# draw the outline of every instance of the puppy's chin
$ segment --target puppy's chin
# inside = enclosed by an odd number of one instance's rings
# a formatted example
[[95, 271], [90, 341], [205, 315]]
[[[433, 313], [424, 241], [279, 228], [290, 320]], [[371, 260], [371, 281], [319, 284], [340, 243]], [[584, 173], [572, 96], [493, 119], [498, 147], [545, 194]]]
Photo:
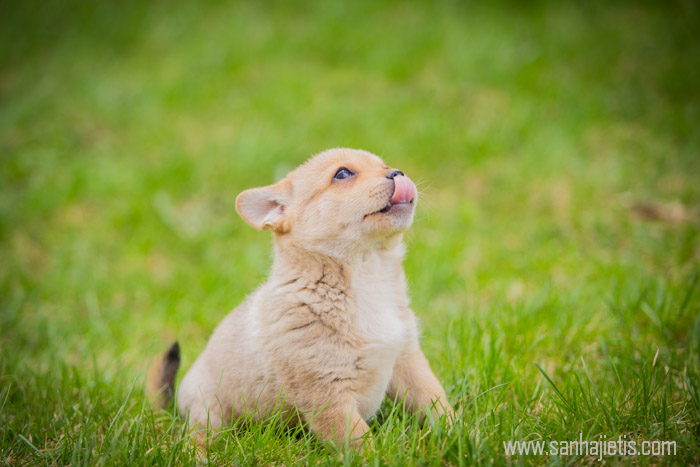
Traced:
[[413, 221], [415, 209], [415, 201], [408, 203], [402, 203], [389, 205], [381, 209], [366, 216], [364, 220], [370, 230], [379, 234], [393, 234], [400, 233], [408, 229], [411, 225]]

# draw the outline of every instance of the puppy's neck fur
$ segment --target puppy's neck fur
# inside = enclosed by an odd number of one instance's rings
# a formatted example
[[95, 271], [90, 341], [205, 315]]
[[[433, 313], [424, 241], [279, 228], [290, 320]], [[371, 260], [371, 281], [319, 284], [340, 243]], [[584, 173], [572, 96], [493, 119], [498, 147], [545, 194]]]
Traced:
[[301, 279], [316, 281], [322, 281], [330, 285], [347, 288], [353, 283], [352, 278], [366, 271], [369, 266], [377, 273], [386, 272], [388, 277], [395, 278], [393, 272], [401, 266], [405, 250], [401, 239], [402, 235], [397, 235], [385, 243], [381, 247], [339, 256], [328, 254], [324, 252], [311, 250], [303, 247], [275, 239], [274, 258], [269, 280], [273, 283], [282, 284]]
[[275, 243], [274, 256], [269, 282], [283, 284], [302, 279], [306, 281], [323, 281], [333, 285], [344, 286], [348, 281], [347, 271], [343, 261], [339, 259], [317, 251], [313, 251], [298, 247], [282, 246]]

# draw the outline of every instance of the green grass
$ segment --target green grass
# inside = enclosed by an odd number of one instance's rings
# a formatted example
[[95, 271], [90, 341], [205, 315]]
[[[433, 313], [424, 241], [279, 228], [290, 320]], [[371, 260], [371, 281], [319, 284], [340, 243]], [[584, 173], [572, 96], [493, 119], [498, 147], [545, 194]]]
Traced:
[[[400, 408], [387, 403], [371, 425], [376, 447], [365, 456], [339, 459], [307, 433], [286, 431], [274, 421], [220, 438], [206, 455], [216, 464], [413, 464], [434, 465], [593, 462], [589, 457], [504, 456], [503, 441], [617, 438], [677, 441], [676, 457], [609, 457], [609, 463], [700, 464], [700, 44], [697, 40], [700, 12], [696, 3], [571, 2], [479, 4], [451, 2], [244, 3], [31, 1], [0, 5], [0, 462], [12, 465], [189, 464], [197, 457], [189, 435], [174, 414], [151, 411], [143, 395], [144, 374], [151, 359], [177, 338], [183, 346], [184, 371], [193, 362], [218, 322], [265, 278], [271, 255], [270, 235], [252, 230], [235, 214], [234, 197], [245, 188], [270, 183], [317, 151], [336, 146], [360, 147], [375, 152], [419, 181], [423, 193], [414, 228], [408, 233], [406, 267], [414, 309], [423, 325], [423, 349], [461, 416], [452, 433], [415, 422]], [[657, 207], [662, 219], [640, 214], [640, 206]]]

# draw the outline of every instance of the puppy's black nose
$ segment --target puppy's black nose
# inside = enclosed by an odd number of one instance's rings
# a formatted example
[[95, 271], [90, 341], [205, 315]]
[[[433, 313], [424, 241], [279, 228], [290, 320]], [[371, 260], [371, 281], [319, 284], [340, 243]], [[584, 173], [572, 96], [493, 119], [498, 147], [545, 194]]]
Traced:
[[398, 170], [391, 170], [386, 176], [386, 178], [391, 179], [392, 179], [397, 176], [402, 175], [403, 177], [404, 173], [402, 171]]

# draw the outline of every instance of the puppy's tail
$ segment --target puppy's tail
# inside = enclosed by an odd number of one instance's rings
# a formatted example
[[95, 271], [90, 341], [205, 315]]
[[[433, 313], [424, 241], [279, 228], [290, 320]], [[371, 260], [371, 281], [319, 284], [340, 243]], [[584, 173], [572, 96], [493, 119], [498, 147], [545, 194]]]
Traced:
[[175, 342], [162, 357], [156, 360], [149, 371], [147, 379], [146, 394], [155, 406], [166, 409], [173, 400], [175, 378], [180, 364], [180, 350], [179, 343]]

